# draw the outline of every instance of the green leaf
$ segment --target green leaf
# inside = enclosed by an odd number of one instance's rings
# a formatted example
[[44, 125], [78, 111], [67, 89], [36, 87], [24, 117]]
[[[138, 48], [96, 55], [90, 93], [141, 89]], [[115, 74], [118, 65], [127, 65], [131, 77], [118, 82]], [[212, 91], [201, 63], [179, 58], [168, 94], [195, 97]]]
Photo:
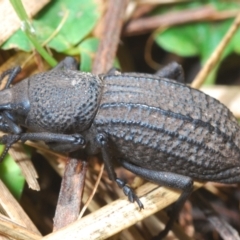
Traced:
[[[14, 160], [8, 153], [0, 165], [0, 178], [5, 184], [11, 192], [15, 197], [15, 198], [20, 199], [24, 187], [25, 181], [25, 180], [23, 176], [19, 167]], [[4, 147], [2, 146], [4, 145], [0, 145], [0, 151], [2, 152]]]
[[[222, 20], [222, 21], [191, 23], [172, 27], [162, 32], [160, 32], [155, 35], [155, 40], [157, 44], [167, 51], [174, 53], [178, 55], [186, 57], [195, 56], [199, 56], [203, 65], [211, 55], [223, 38], [231, 25], [233, 21], [233, 19]], [[210, 4], [216, 8], [222, 10], [233, 9], [240, 8], [240, 2], [234, 2], [226, 3], [225, 1], [213, 0], [206, 0], [204, 1], [200, 1], [176, 5], [170, 9], [172, 11], [176, 11], [176, 9], [192, 9], [200, 6], [201, 3]], [[221, 59], [221, 61], [232, 52], [240, 52], [239, 42], [240, 40], [240, 29], [226, 48]], [[216, 68], [212, 70], [212, 72], [207, 79], [206, 83], [210, 84], [214, 83], [215, 76], [220, 62], [219, 62]], [[158, 14], [164, 10], [155, 11], [155, 15], [158, 11]]]
[[80, 53], [81, 55], [81, 59], [80, 70], [82, 71], [89, 72], [91, 71], [92, 63], [94, 55], [97, 50], [99, 42], [99, 40], [95, 38], [90, 38], [82, 42], [79, 46]]
[[[178, 26], [170, 28], [163, 32], [156, 35], [155, 39], [157, 43], [166, 50], [177, 54], [183, 56], [200, 56], [202, 62], [205, 62], [214, 50], [218, 45], [226, 33], [232, 22], [232, 20], [222, 22], [218, 23], [193, 23], [191, 24]], [[232, 48], [228, 48], [228, 54]]]
[[32, 51], [33, 48], [31, 44], [26, 35], [21, 29], [18, 29], [11, 37], [11, 38], [4, 43], [1, 48], [5, 50], [14, 48], [18, 48], [22, 50], [27, 52]]
[[181, 56], [194, 56], [198, 54], [199, 52], [196, 41], [191, 40], [192, 36], [192, 31], [194, 30], [194, 26], [189, 25], [191, 26], [187, 26], [173, 27], [168, 29], [163, 32], [156, 35], [155, 40], [159, 46], [163, 47], [166, 51], [173, 52]]
[[55, 66], [57, 63], [57, 62], [43, 47], [38, 41], [35, 35], [35, 31], [32, 24], [29, 19], [26, 12], [21, 0], [10, 0], [11, 4], [15, 11], [21, 21], [21, 28], [24, 33], [36, 50], [51, 66]]
[[[76, 1], [74, 0], [54, 0], [43, 9], [35, 18], [32, 23], [35, 29], [38, 39], [42, 42], [49, 38], [52, 34], [58, 27], [65, 15], [67, 15], [66, 21], [65, 21], [55, 37], [46, 45], [60, 52], [66, 51], [73, 47], [81, 41], [91, 32], [98, 20], [100, 16], [100, 14], [98, 10], [98, 6], [95, 0], [87, 0], [89, 1], [81, 0]], [[2, 47], [5, 49], [11, 48], [13, 46], [26, 51], [31, 51], [31, 45], [28, 45], [25, 41], [25, 39], [21, 40], [22, 36], [18, 30], [13, 36], [4, 43]], [[22, 42], [24, 43], [22, 46]]]

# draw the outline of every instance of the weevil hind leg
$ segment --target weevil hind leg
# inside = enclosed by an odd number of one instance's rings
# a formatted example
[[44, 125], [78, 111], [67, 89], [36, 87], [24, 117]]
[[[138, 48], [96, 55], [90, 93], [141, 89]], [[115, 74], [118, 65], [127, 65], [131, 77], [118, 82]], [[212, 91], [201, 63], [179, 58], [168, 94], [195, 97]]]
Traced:
[[161, 239], [166, 236], [171, 229], [173, 225], [175, 220], [176, 220], [183, 205], [192, 192], [193, 190], [193, 181], [191, 178], [177, 174], [169, 172], [164, 172], [152, 170], [140, 167], [137, 166], [125, 161], [121, 161], [122, 166], [132, 172], [148, 180], [161, 185], [175, 189], [178, 189], [183, 191], [179, 198], [178, 199], [174, 204], [171, 212], [169, 220], [165, 227], [165, 228], [159, 235], [154, 238], [154, 240]]
[[62, 70], [78, 70], [79, 66], [77, 60], [76, 62], [75, 58], [71, 57], [67, 57], [65, 58], [54, 67], [51, 71]]
[[96, 135], [96, 141], [98, 146], [101, 150], [102, 155], [106, 170], [108, 174], [110, 180], [115, 181], [119, 187], [123, 190], [124, 194], [127, 196], [129, 201], [132, 202], [136, 202], [141, 210], [142, 209], [145, 208], [144, 207], [142, 203], [138, 197], [134, 192], [134, 190], [130, 187], [122, 180], [118, 178], [114, 170], [113, 164], [112, 163], [111, 154], [109, 154], [109, 149], [110, 149], [107, 136], [104, 134], [101, 133]]
[[108, 71], [106, 74], [107, 75], [117, 75], [121, 74], [120, 70], [116, 68], [112, 67], [114, 68], [112, 68], [109, 70]]
[[159, 77], [172, 79], [182, 83], [185, 83], [184, 72], [182, 66], [175, 62], [172, 62], [156, 72], [155, 75], [159, 76]]

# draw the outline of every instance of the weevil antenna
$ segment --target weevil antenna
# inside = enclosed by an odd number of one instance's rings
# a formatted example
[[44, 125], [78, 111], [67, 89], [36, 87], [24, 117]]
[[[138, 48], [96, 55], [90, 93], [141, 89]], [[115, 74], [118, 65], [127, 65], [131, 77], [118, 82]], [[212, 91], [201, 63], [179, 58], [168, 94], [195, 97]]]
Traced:
[[5, 89], [9, 88], [10, 85], [17, 75], [21, 70], [21, 68], [22, 67], [18, 66], [16, 67], [15, 67], [11, 69], [7, 70], [1, 74], [0, 79], [0, 83], [4, 78], [5, 76], [9, 75], [7, 82], [3, 89]]

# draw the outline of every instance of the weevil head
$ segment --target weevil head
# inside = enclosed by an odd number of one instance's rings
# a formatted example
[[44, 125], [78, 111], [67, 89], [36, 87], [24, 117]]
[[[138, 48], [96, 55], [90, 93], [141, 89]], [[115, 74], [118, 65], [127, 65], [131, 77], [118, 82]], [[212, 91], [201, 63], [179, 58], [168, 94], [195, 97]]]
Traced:
[[72, 70], [59, 70], [46, 72], [31, 76], [10, 88], [0, 91], [0, 116], [6, 110], [13, 122], [19, 126], [22, 126], [34, 132], [72, 133], [78, 132], [79, 133], [89, 128], [97, 112], [100, 101], [102, 88], [102, 81], [100, 78], [89, 73], [84, 73]]
[[3, 113], [0, 113], [0, 131], [7, 133], [10, 133], [11, 131], [11, 129], [6, 119], [4, 118]]
[[12, 126], [17, 126], [24, 125], [27, 116], [30, 109], [30, 105], [28, 97], [28, 80], [24, 80], [19, 83], [15, 85], [11, 88], [3, 89], [5, 90], [0, 91], [0, 130], [6, 132], [11, 132], [12, 130]]

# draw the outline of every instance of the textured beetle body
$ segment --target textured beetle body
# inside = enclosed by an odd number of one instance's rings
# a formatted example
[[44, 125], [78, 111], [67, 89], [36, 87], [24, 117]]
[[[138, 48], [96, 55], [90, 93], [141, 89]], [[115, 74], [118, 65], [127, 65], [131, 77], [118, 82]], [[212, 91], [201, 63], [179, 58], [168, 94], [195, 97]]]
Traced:
[[[101, 153], [110, 179], [116, 182], [123, 190], [131, 202], [136, 201], [141, 209], [144, 206], [130, 187], [117, 177], [112, 165], [112, 159], [116, 159], [127, 169], [151, 181], [170, 187], [179, 189], [183, 192], [176, 203], [171, 217], [164, 230], [158, 237], [164, 237], [171, 228], [181, 207], [193, 190], [193, 179], [230, 183], [240, 183], [240, 127], [230, 111], [218, 101], [197, 90], [193, 89], [186, 85], [167, 78], [169, 67], [161, 71], [159, 76], [145, 74], [110, 72], [106, 75], [100, 75], [96, 76], [89, 73], [82, 73], [76, 70], [76, 61], [71, 58], [67, 58], [54, 69], [48, 72], [35, 75], [9, 88], [11, 82], [19, 69], [13, 70], [4, 90], [0, 91], [0, 130], [11, 133], [2, 137], [1, 142], [6, 145], [4, 156], [12, 144], [19, 140], [43, 140], [53, 149], [59, 151], [73, 152], [72, 154], [84, 153], [83, 156]], [[30, 132], [24, 132], [26, 128]]]
[[170, 80], [149, 75], [133, 74], [122, 74], [104, 77], [104, 89], [98, 112], [94, 120], [94, 122], [99, 132], [105, 132], [111, 139], [112, 146], [116, 151], [116, 157], [121, 157], [136, 165], [146, 168], [177, 173], [197, 179], [230, 183], [235, 182], [240, 180], [240, 127], [230, 111], [226, 107], [216, 100], [197, 90], [191, 88], [186, 85]]
[[[29, 99], [31, 103], [31, 107], [25, 122], [26, 126], [34, 131], [43, 131], [57, 133], [67, 133], [65, 134], [78, 133], [89, 128], [98, 108], [101, 96], [102, 82], [99, 78], [87, 73], [83, 73], [78, 71], [68, 70], [62, 71], [51, 71], [46, 73], [42, 73], [29, 78]], [[52, 78], [52, 82], [48, 80]]]

